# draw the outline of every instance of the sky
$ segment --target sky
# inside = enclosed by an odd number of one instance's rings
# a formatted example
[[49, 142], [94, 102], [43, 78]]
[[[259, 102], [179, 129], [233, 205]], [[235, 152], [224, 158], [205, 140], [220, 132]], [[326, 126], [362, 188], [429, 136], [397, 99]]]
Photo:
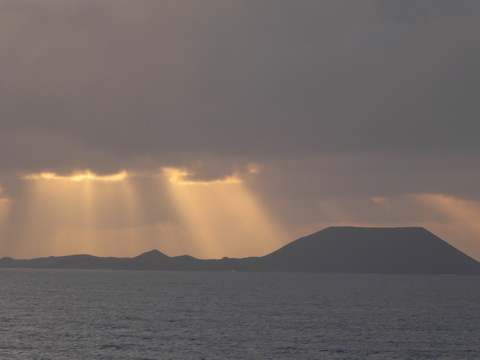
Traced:
[[201, 258], [262, 256], [297, 238], [331, 226], [421, 226], [480, 261], [480, 100], [480, 3], [475, 0], [377, 0], [324, 1], [320, 0], [164, 0], [0, 0], [0, 255], [21, 258], [86, 253], [102, 256], [134, 256], [155, 248], [171, 256], [186, 254]]

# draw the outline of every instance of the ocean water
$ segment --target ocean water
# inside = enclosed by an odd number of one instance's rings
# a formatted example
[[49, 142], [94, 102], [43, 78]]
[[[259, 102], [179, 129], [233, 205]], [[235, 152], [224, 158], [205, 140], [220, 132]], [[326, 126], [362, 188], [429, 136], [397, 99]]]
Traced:
[[480, 359], [480, 276], [419, 276], [286, 273], [88, 271], [70, 270], [15, 270], [1, 269], [0, 274], [0, 359], [329, 359]]

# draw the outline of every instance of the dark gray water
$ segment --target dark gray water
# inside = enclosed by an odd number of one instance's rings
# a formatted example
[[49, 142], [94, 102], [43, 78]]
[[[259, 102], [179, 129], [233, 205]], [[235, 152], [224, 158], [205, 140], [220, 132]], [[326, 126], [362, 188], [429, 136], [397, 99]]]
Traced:
[[0, 270], [0, 359], [480, 359], [480, 278], [465, 276], [412, 276], [268, 273], [228, 273], [27, 270]]

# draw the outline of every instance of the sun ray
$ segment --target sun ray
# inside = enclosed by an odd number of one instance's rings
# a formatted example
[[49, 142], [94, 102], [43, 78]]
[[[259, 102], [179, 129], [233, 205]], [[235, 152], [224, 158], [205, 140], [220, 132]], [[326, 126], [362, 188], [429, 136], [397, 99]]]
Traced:
[[0, 246], [1, 246], [0, 250], [0, 254], [4, 252], [7, 244], [6, 244], [8, 240], [6, 238], [6, 224], [7, 224], [10, 213], [12, 200], [5, 198], [1, 197], [2, 190], [0, 187]]
[[255, 197], [243, 183], [235, 186], [228, 187], [224, 186], [218, 186], [218, 193], [226, 213], [230, 215], [230, 222], [235, 225], [235, 233], [242, 234], [241, 237], [249, 237], [249, 240], [243, 239], [239, 236], [235, 236], [236, 241], [228, 245], [234, 247], [238, 253], [243, 252], [243, 248], [244, 242], [249, 243], [253, 243], [256, 249], [254, 255], [263, 255], [271, 251], [276, 249], [279, 245], [284, 244], [287, 240], [286, 236], [268, 215]]
[[[187, 235], [190, 240], [190, 250], [194, 253], [204, 257], [215, 250], [215, 245], [211, 242], [215, 239], [209, 219], [209, 213], [205, 208], [209, 202], [204, 202], [211, 200], [206, 193], [209, 189], [205, 187], [198, 189], [194, 186], [183, 186], [170, 180], [169, 185], [169, 194], [175, 206], [187, 229]], [[201, 210], [203, 206], [204, 211]]]
[[28, 200], [28, 207], [18, 252], [26, 254], [59, 255], [75, 253], [85, 253], [120, 256], [127, 256], [154, 248], [165, 247], [174, 253], [184, 248], [185, 253], [199, 257], [208, 258], [228, 256], [235, 257], [262, 255], [276, 249], [286, 241], [284, 234], [266, 212], [240, 176], [235, 174], [222, 178], [209, 181], [196, 181], [187, 170], [168, 168], [163, 170], [161, 178], [167, 185], [169, 196], [178, 213], [181, 223], [160, 221], [161, 226], [146, 226], [135, 176], [124, 172], [112, 175], [99, 176], [88, 170], [65, 175], [46, 172], [24, 176], [26, 187], [24, 198]]
[[0, 188], [0, 226], [3, 226], [6, 220], [10, 208], [11, 200], [6, 198], [1, 197], [2, 191], [1, 186]]
[[[138, 243], [134, 227], [139, 225], [141, 221], [140, 208], [136, 192], [126, 171], [117, 174], [100, 176], [87, 170], [69, 175], [59, 175], [52, 173], [43, 173], [27, 175], [22, 178], [28, 180], [26, 197], [29, 201], [28, 213], [25, 222], [22, 244], [23, 250], [34, 249], [50, 254], [60, 251], [67, 253], [78, 252], [105, 253], [114, 249], [117, 254], [128, 255], [137, 250], [146, 247]], [[104, 230], [113, 229], [108, 233], [121, 233], [116, 228], [125, 230], [121, 236], [103, 237]], [[41, 245], [42, 249], [37, 248]]]
[[139, 196], [137, 189], [131, 178], [121, 182], [120, 185], [121, 205], [123, 209], [124, 223], [124, 235], [123, 247], [125, 255], [134, 253], [138, 253], [155, 247], [155, 243], [154, 239], [140, 236], [139, 230], [142, 225], [144, 217], [143, 211], [140, 205]]
[[192, 250], [198, 257], [215, 257], [232, 256], [236, 257], [261, 255], [273, 250], [285, 241], [283, 234], [265, 212], [238, 175], [234, 175], [211, 181], [197, 181], [187, 180], [189, 174], [187, 170], [167, 168], [162, 170], [168, 179], [169, 193], [184, 224], [188, 229], [189, 238], [195, 244]]

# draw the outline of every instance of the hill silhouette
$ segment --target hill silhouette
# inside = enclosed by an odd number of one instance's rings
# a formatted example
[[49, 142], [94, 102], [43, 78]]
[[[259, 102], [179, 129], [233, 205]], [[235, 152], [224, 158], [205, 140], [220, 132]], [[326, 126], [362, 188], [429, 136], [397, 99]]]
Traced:
[[0, 260], [0, 267], [35, 268], [158, 270], [213, 271], [270, 271], [348, 273], [413, 274], [480, 274], [480, 263], [460, 251], [425, 229], [420, 227], [388, 228], [331, 227], [296, 240], [265, 256], [239, 259], [225, 258], [218, 260], [201, 260], [187, 255], [170, 257], [157, 250], [153, 250], [132, 258], [98, 257], [87, 255], [78, 255], [20, 260], [5, 257]]
[[480, 263], [460, 251], [425, 229], [420, 227], [400, 228], [331, 227], [299, 239], [266, 256], [258, 263], [259, 269], [267, 269], [277, 271], [300, 271], [356, 273], [437, 274], [441, 273], [458, 274], [471, 274], [480, 273]]

